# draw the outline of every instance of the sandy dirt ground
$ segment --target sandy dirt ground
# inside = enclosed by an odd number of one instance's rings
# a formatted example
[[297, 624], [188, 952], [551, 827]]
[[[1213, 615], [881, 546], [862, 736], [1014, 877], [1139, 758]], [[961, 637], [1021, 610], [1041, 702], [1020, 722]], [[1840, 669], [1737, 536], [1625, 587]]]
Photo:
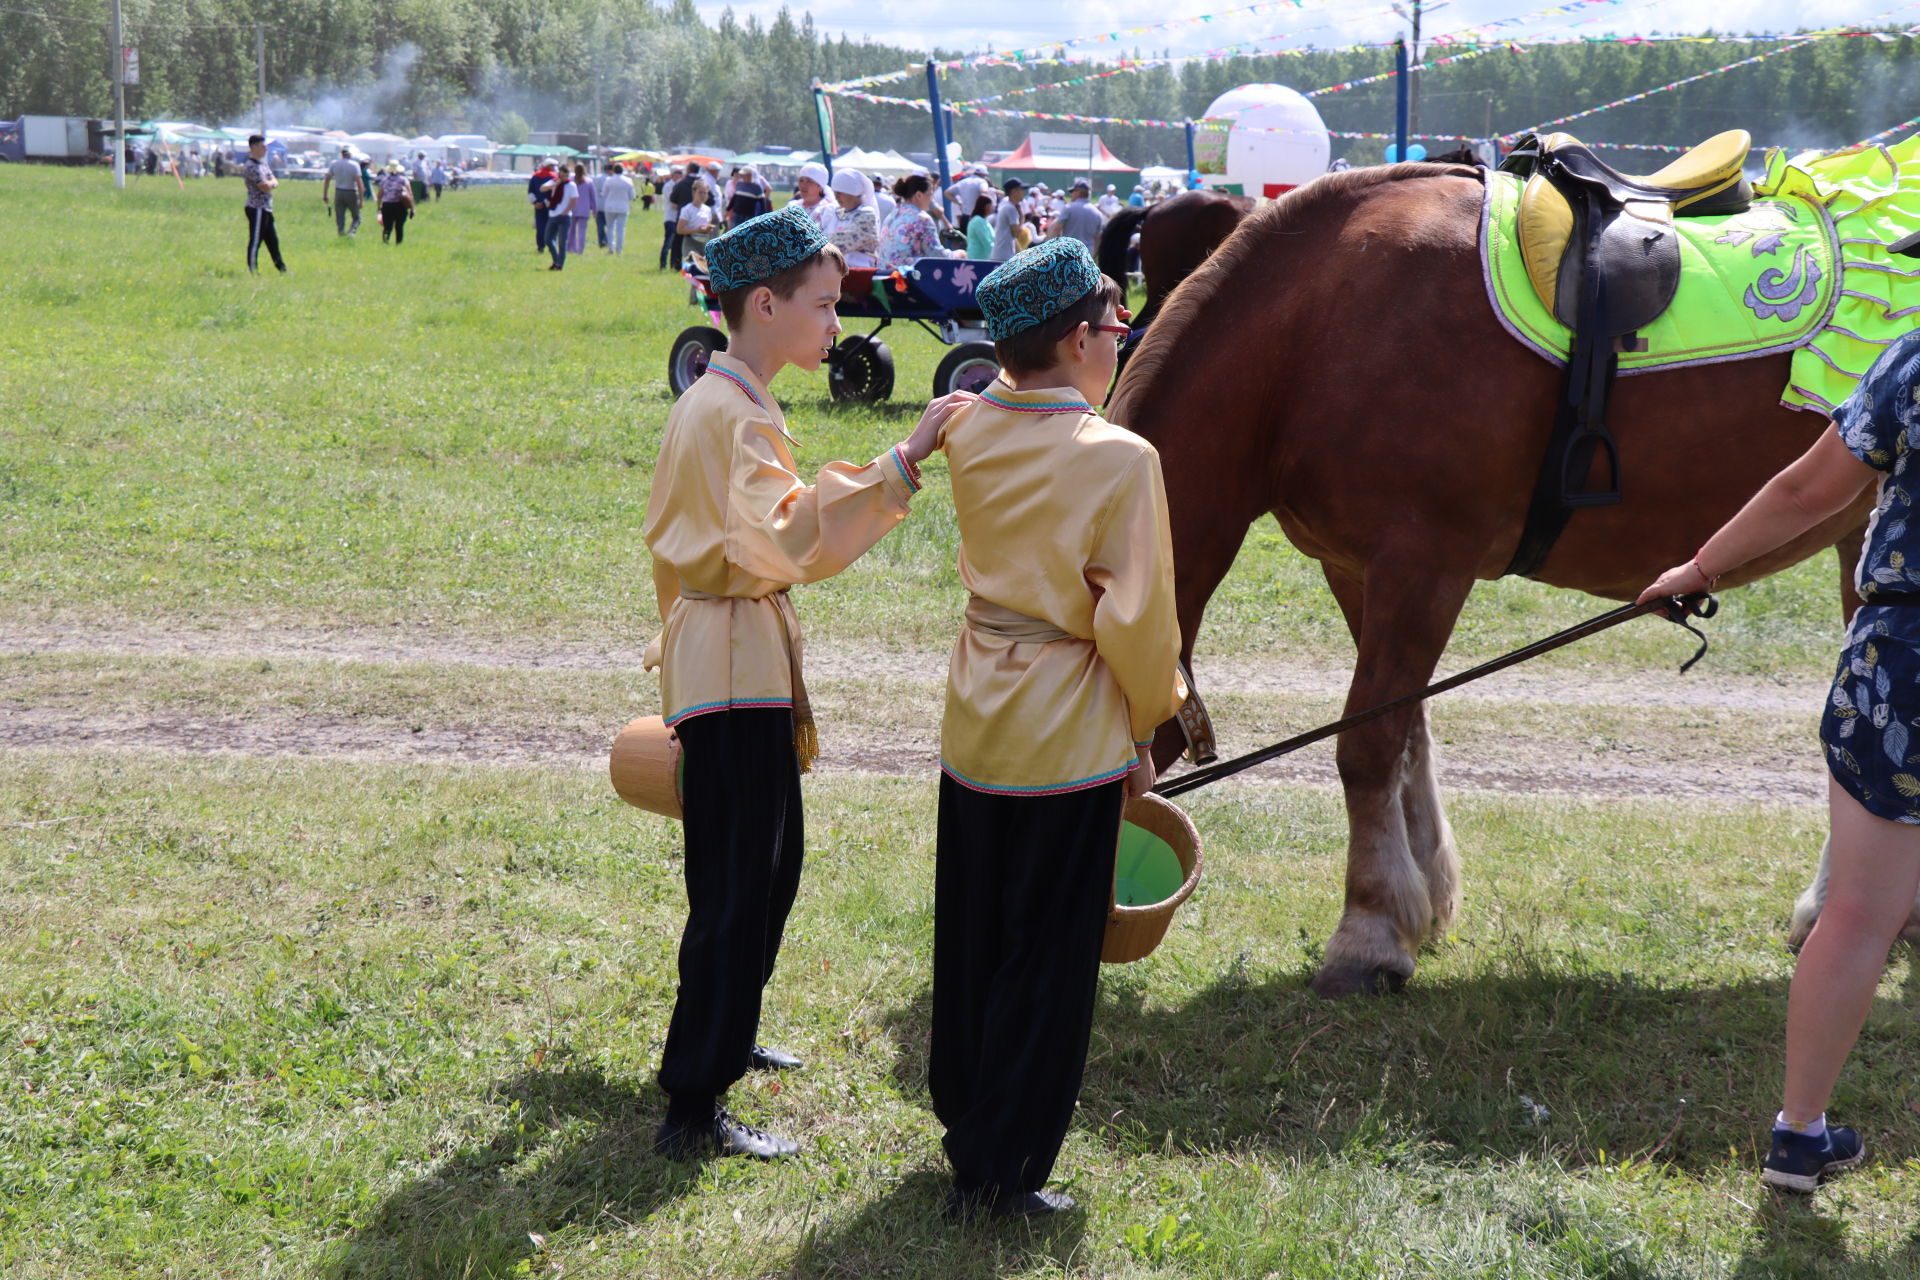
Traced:
[[[1813, 672], [1782, 682], [1662, 673], [1520, 668], [1447, 695], [1436, 713], [1437, 732], [1446, 737], [1450, 717], [1469, 717], [1481, 725], [1462, 746], [1439, 746], [1443, 783], [1452, 790], [1607, 798], [1640, 797], [1710, 801], [1818, 803], [1824, 795], [1824, 773], [1812, 729], [1826, 681]], [[136, 750], [603, 769], [608, 735], [603, 728], [533, 722], [524, 714], [490, 717], [484, 703], [421, 723], [266, 707], [238, 714], [185, 704], [97, 709], [80, 700], [49, 700], [0, 686], [0, 749]], [[634, 672], [640, 650], [530, 645], [475, 637], [403, 635], [398, 629], [179, 629], [126, 632], [0, 623], [0, 655], [84, 656], [92, 660], [238, 659], [542, 672]], [[812, 644], [806, 658], [827, 745], [821, 771], [927, 775], [937, 768], [937, 727], [945, 654], [908, 651], [877, 653]], [[1220, 705], [1305, 698], [1334, 715], [1347, 678], [1343, 670], [1240, 658], [1202, 664], [1199, 677], [1230, 744], [1243, 750], [1263, 740], [1246, 724], [1229, 725]], [[1243, 780], [1337, 786], [1330, 742], [1251, 771]], [[1613, 713], [1629, 727], [1606, 738], [1555, 732], [1537, 709], [1556, 706]], [[849, 680], [911, 708], [891, 723], [862, 732], [854, 696], [834, 691]], [[1724, 752], [1711, 724], [1675, 731], [1671, 722], [1691, 712], [1741, 716], [1767, 724], [1770, 733], [1734, 736]], [[1260, 717], [1268, 739], [1310, 727]], [[1806, 734], [1780, 731], [1804, 721]]]

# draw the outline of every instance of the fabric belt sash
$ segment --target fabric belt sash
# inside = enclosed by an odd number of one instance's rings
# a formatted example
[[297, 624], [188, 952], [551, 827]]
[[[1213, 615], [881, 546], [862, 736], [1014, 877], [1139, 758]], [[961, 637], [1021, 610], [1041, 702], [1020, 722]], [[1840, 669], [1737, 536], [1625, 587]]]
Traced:
[[965, 609], [966, 624], [981, 633], [1018, 643], [1048, 643], [1074, 637], [1069, 633], [1044, 620], [1025, 615], [973, 594]]
[[1864, 597], [1863, 607], [1896, 606], [1911, 606], [1920, 605], [1920, 592], [1880, 592]]
[[[802, 638], [800, 624], [787, 587], [769, 597], [780, 614], [785, 626], [792, 692], [792, 710], [794, 725], [794, 746], [800, 773], [809, 773], [819, 754], [818, 736], [802, 672]], [[695, 601], [730, 599], [750, 600], [754, 597], [731, 597], [702, 592], [683, 585], [679, 593], [681, 599]]]

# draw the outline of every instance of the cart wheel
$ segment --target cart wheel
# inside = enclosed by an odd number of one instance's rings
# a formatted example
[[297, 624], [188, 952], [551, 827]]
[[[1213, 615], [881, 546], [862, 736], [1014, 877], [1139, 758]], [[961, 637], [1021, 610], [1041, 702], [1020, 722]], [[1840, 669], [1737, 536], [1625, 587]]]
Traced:
[[856, 336], [843, 339], [833, 350], [829, 363], [829, 389], [833, 400], [874, 403], [887, 399], [893, 390], [895, 375], [893, 357], [885, 343], [873, 338]]
[[727, 349], [727, 336], [711, 326], [695, 326], [684, 330], [676, 339], [670, 353], [668, 375], [669, 386], [676, 396], [684, 393], [705, 372], [711, 354]]
[[994, 345], [988, 342], [967, 342], [955, 346], [941, 361], [934, 376], [933, 393], [936, 398], [955, 392], [981, 393], [998, 376], [1000, 369]]

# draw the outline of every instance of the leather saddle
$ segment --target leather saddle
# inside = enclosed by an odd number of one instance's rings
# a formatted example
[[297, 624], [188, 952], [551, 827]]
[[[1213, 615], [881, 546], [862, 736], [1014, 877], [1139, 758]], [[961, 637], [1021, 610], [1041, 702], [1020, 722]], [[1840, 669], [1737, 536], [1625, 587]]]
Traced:
[[[1573, 509], [1620, 502], [1618, 449], [1605, 424], [1605, 406], [1621, 352], [1647, 349], [1638, 332], [1669, 308], [1680, 284], [1681, 260], [1675, 217], [1729, 215], [1749, 208], [1753, 191], [1743, 172], [1752, 136], [1737, 129], [1710, 138], [1651, 175], [1626, 175], [1601, 162], [1589, 147], [1567, 134], [1526, 135], [1499, 167], [1525, 178], [1518, 214], [1517, 238], [1529, 278], [1543, 304], [1572, 331], [1567, 383], [1522, 535], [1507, 572], [1529, 576], [1541, 567]], [[1607, 458], [1607, 487], [1589, 488], [1586, 480], [1597, 452]]]

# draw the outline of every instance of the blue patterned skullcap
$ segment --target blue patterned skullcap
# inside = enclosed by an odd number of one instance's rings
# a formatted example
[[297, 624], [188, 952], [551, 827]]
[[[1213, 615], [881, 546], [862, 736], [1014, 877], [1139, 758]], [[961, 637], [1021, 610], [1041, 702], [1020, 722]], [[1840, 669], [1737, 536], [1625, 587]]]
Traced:
[[722, 292], [762, 282], [820, 252], [829, 244], [823, 232], [801, 204], [791, 203], [777, 211], [757, 216], [710, 240], [705, 249], [713, 291]]
[[1010, 338], [1059, 314], [1100, 286], [1101, 272], [1084, 243], [1071, 236], [1061, 236], [1020, 252], [988, 274], [976, 289], [976, 302], [986, 319], [989, 337], [996, 341]]

